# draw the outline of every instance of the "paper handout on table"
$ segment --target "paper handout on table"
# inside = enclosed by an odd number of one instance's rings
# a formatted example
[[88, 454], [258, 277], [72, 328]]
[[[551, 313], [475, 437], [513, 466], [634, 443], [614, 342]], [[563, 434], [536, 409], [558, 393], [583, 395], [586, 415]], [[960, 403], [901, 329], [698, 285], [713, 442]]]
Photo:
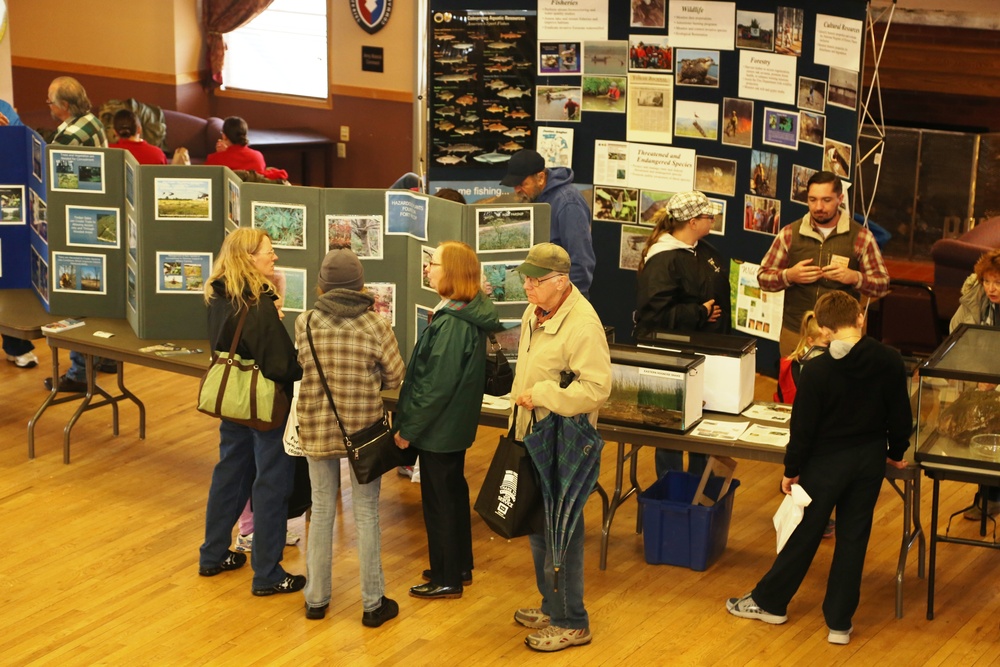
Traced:
[[781, 551], [787, 540], [803, 518], [804, 508], [810, 504], [812, 500], [806, 491], [798, 484], [792, 484], [791, 489], [791, 494], [785, 496], [773, 518], [773, 523], [776, 529], [777, 545], [777, 553]]
[[739, 439], [745, 442], [757, 444], [785, 447], [789, 440], [789, 429], [772, 426], [767, 426], [759, 424], [752, 424]]
[[746, 421], [721, 421], [704, 419], [691, 431], [690, 435], [697, 437], [725, 440], [738, 440], [750, 423]]
[[791, 416], [791, 406], [777, 403], [754, 403], [743, 411], [742, 415], [746, 418], [783, 423], [789, 423]]

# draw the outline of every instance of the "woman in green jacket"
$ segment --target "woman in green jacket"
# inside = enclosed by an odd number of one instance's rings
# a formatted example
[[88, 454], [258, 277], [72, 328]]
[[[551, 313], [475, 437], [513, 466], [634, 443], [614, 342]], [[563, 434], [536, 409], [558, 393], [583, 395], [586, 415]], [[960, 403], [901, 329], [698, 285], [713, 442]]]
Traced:
[[432, 313], [429, 325], [419, 338], [409, 361], [398, 404], [396, 443], [402, 448], [414, 446], [419, 452], [422, 503], [428, 539], [430, 569], [423, 572], [426, 583], [410, 588], [410, 596], [427, 599], [458, 598], [471, 580], [473, 565], [469, 492], [464, 473], [465, 453], [475, 439], [485, 384], [486, 333], [500, 329], [499, 319], [493, 304], [480, 289], [480, 266], [474, 251], [464, 243], [448, 240], [437, 247], [430, 262], [429, 282], [442, 298]]

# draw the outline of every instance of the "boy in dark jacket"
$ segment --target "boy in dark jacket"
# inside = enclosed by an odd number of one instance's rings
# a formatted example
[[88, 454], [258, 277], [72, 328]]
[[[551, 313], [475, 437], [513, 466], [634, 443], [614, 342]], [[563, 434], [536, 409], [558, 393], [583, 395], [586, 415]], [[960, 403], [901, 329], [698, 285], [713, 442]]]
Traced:
[[906, 387], [906, 373], [900, 353], [862, 334], [863, 316], [859, 302], [842, 290], [822, 295], [815, 307], [817, 321], [831, 336], [829, 352], [804, 366], [793, 407], [781, 489], [788, 495], [796, 482], [812, 497], [802, 519], [771, 567], [749, 595], [727, 600], [727, 609], [734, 615], [778, 625], [787, 621], [786, 608], [808, 571], [833, 508], [837, 508], [836, 544], [823, 607], [830, 644], [848, 644], [853, 630], [852, 617], [858, 606], [864, 560], [886, 463], [902, 470], [912, 428], [912, 415]]

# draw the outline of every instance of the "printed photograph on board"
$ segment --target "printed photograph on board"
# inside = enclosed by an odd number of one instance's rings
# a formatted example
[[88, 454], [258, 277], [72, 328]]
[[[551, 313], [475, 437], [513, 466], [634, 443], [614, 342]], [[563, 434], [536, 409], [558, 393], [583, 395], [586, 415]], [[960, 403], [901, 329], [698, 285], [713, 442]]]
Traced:
[[128, 252], [133, 262], [137, 262], [137, 227], [135, 219], [130, 215], [126, 215], [127, 221], [126, 228]]
[[750, 192], [755, 195], [764, 196], [773, 196], [776, 192], [776, 184], [778, 169], [778, 154], [754, 149], [751, 154], [751, 163]]
[[533, 244], [533, 209], [529, 207], [521, 208], [481, 208], [476, 210], [477, 225], [476, 230], [476, 244], [475, 249], [477, 253], [485, 253], [519, 251], [527, 251]]
[[[372, 259], [383, 259], [383, 217], [379, 215], [327, 215], [327, 250], [337, 247], [350, 247], [361, 260]], [[333, 244], [336, 236], [337, 244]]]
[[211, 221], [211, 195], [212, 185], [210, 179], [198, 178], [154, 178], [155, 220]]
[[253, 201], [251, 205], [252, 228], [260, 229], [267, 233], [271, 239], [274, 248], [296, 249], [306, 249], [306, 238], [307, 210], [305, 205], [282, 203], [261, 202]]
[[629, 71], [646, 71], [654, 73], [666, 73], [673, 70], [673, 54], [669, 44], [669, 37], [654, 35], [631, 35], [629, 41]]
[[628, 69], [628, 61], [629, 43], [625, 40], [609, 40], [607, 41], [586, 41], [583, 45], [583, 74], [587, 76], [618, 75], [625, 75]]
[[722, 144], [748, 148], [752, 146], [754, 105], [753, 101], [727, 97], [723, 99], [723, 131], [721, 139]]
[[240, 191], [239, 184], [235, 181], [231, 180], [227, 180], [228, 203], [227, 210], [227, 216], [230, 223], [237, 228], [240, 224]]
[[523, 276], [515, 270], [523, 262], [515, 261], [481, 262], [482, 274], [482, 285], [483, 291], [489, 299], [495, 303], [527, 304], [527, 297], [523, 285]]
[[619, 261], [619, 268], [626, 270], [637, 271], [646, 243], [653, 230], [647, 226], [639, 226], [623, 225], [621, 231]]
[[[543, 85], [536, 88], [537, 103], [536, 108], [536, 120], [544, 120], [570, 122], [581, 122], [581, 109], [583, 93], [580, 86]], [[494, 131], [503, 132], [509, 130], [502, 122], [496, 122], [486, 126], [487, 131]], [[495, 126], [495, 130], [490, 128]]]
[[589, 112], [626, 113], [627, 76], [583, 76], [582, 81], [583, 103], [583, 111]]
[[26, 223], [24, 194], [25, 186], [21, 185], [0, 185], [0, 224], [7, 225], [19, 225]]
[[718, 123], [719, 105], [714, 103], [698, 102], [687, 100], [677, 100], [675, 108], [675, 117], [674, 136], [698, 139], [705, 139], [714, 141], [718, 139]]
[[639, 224], [653, 226], [652, 218], [662, 209], [666, 206], [670, 199], [675, 193], [645, 189], [640, 191], [640, 209]]
[[769, 235], [776, 235], [780, 228], [780, 217], [781, 201], [772, 198], [749, 195], [745, 195], [744, 230]]
[[283, 301], [281, 305], [282, 310], [293, 312], [305, 312], [309, 303], [308, 296], [307, 273], [305, 269], [285, 267], [275, 267], [275, 273], [283, 275], [284, 283]]
[[50, 167], [50, 189], [57, 191], [100, 193], [105, 193], [104, 172], [104, 154], [99, 152], [86, 152], [61, 150], [50, 147], [48, 152]]
[[40, 139], [36, 136], [32, 134], [32, 175], [37, 181], [42, 182], [43, 180], [43, 148]]
[[727, 205], [726, 200], [715, 198], [709, 198], [709, 201], [715, 203], [719, 208], [719, 213], [716, 214], [710, 234], [723, 235], [725, 234], [725, 225]]
[[126, 288], [127, 303], [129, 307], [133, 312], [137, 312], [137, 277], [134, 269], [130, 265], [126, 265], [126, 277], [127, 281]]
[[157, 282], [156, 292], [167, 294], [202, 294], [204, 287], [204, 282], [211, 273], [212, 259], [212, 253], [163, 252], [159, 251], [156, 254], [156, 264], [160, 269]]
[[799, 117], [798, 112], [769, 108], [764, 109], [762, 144], [776, 146], [796, 150], [798, 146], [798, 131]]
[[581, 46], [579, 42], [538, 42], [538, 74], [544, 76], [579, 75], [581, 71], [581, 63], [579, 55], [581, 51]]
[[128, 203], [134, 208], [135, 204], [135, 170], [131, 162], [126, 160], [124, 164], [125, 178], [125, 197]]
[[791, 201], [797, 202], [803, 204], [808, 204], [808, 181], [817, 171], [817, 170], [794, 164], [792, 167], [792, 172], [790, 196]]
[[49, 274], [47, 262], [32, 245], [31, 248], [31, 278], [33, 287], [46, 303], [49, 304]]
[[828, 104], [853, 110], [857, 110], [858, 84], [858, 73], [847, 69], [843, 69], [831, 66], [829, 77], [829, 91]]
[[682, 86], [697, 86], [715, 88], [719, 88], [719, 69], [720, 55], [718, 50], [682, 49], [678, 48], [675, 52], [676, 64], [675, 70], [676, 84]]
[[424, 289], [436, 294], [436, 290], [431, 287], [429, 277], [430, 266], [433, 260], [433, 256], [435, 248], [430, 246], [421, 246], [421, 287]]
[[375, 301], [373, 308], [374, 312], [383, 317], [391, 327], [396, 327], [396, 284], [385, 282], [366, 283], [365, 289], [366, 293], [373, 297]]
[[825, 146], [826, 115], [814, 113], [803, 110], [799, 112], [799, 141], [818, 146]]
[[29, 189], [29, 198], [32, 210], [31, 221], [31, 226], [35, 234], [39, 236], [44, 243], [48, 244], [47, 229], [47, 203], [33, 190]]
[[66, 243], [70, 246], [103, 247], [120, 248], [120, 211], [116, 208], [110, 208], [68, 205], [65, 209], [66, 227]]
[[639, 190], [634, 188], [623, 188], [595, 185], [593, 189], [594, 198], [592, 203], [593, 219], [621, 223], [636, 224], [638, 220], [638, 208]]
[[780, 54], [796, 56], [802, 56], [802, 37], [804, 21], [804, 10], [800, 8], [785, 7], [779, 6], [777, 10], [777, 24], [775, 32], [775, 51]]
[[630, 15], [630, 27], [645, 28], [664, 28], [666, 24], [666, 15], [665, 6], [666, 0], [631, 0]]
[[797, 105], [799, 108], [820, 113], [825, 112], [827, 83], [822, 80], [800, 76], [798, 80], [798, 88]]
[[737, 10], [736, 15], [737, 28], [736, 33], [736, 47], [770, 52], [774, 50], [774, 31], [775, 17], [773, 13]]
[[54, 288], [56, 292], [72, 293], [94, 295], [102, 295], [107, 293], [106, 282], [106, 257], [102, 254], [52, 252], [52, 259], [56, 278]]
[[735, 196], [738, 162], [734, 160], [697, 155], [696, 159], [695, 178], [695, 189], [703, 192], [719, 194], [729, 196]]
[[832, 172], [845, 179], [850, 179], [851, 175], [851, 170], [852, 148], [849, 144], [826, 138], [824, 145], [823, 170]]

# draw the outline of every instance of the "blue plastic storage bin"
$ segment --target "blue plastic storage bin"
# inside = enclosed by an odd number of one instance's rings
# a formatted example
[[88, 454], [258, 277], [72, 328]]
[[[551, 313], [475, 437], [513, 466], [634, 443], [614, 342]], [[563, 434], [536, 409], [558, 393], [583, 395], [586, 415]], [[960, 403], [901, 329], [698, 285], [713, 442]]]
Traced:
[[[740, 483], [738, 479], [733, 479], [727, 493], [711, 507], [691, 505], [701, 476], [683, 472], [671, 471], [639, 496], [638, 500], [642, 509], [645, 559], [650, 564], [668, 564], [686, 567], [696, 571], [704, 571], [722, 555], [727, 543], [735, 492]], [[721, 489], [723, 477], [711, 477], [707, 483], [705, 493], [710, 497], [716, 497]]]

